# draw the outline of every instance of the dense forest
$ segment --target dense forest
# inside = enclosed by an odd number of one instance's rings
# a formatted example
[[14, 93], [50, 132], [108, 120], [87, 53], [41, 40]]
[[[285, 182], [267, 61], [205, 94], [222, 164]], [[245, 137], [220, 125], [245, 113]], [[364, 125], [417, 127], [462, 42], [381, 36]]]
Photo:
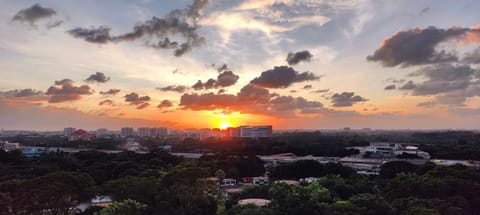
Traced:
[[[161, 214], [206, 214], [242, 215], [249, 214], [325, 214], [330, 215], [359, 214], [398, 215], [463, 214], [480, 214], [480, 171], [459, 165], [451, 166], [436, 166], [431, 163], [419, 166], [400, 161], [387, 163], [381, 166], [380, 175], [376, 176], [357, 175], [353, 169], [332, 163], [323, 164], [313, 161], [301, 161], [279, 165], [273, 168], [265, 169], [261, 160], [253, 156], [246, 156], [235, 154], [221, 154], [204, 156], [196, 161], [174, 156], [162, 151], [156, 151], [146, 154], [127, 152], [112, 154], [90, 151], [69, 154], [60, 152], [45, 154], [38, 157], [23, 157], [19, 151], [8, 152], [0, 151], [0, 214]], [[273, 183], [263, 186], [251, 186], [225, 200], [219, 185], [208, 178], [217, 177], [226, 177], [237, 178], [248, 176], [260, 176], [266, 173], [274, 180], [286, 179], [295, 180], [306, 177], [317, 177], [318, 181], [309, 184], [289, 185], [282, 183]], [[115, 203], [105, 208], [92, 207], [83, 212], [76, 211], [73, 207], [97, 195], [107, 195], [112, 197]], [[239, 200], [246, 198], [264, 198], [272, 201], [267, 207], [236, 204]]]

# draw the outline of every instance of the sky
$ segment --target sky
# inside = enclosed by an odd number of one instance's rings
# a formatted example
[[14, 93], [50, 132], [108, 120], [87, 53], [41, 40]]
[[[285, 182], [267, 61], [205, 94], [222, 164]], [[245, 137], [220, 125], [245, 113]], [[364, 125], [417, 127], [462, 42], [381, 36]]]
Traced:
[[127, 126], [136, 127], [167, 127], [179, 129], [223, 127], [246, 125], [273, 125], [274, 130], [297, 129], [332, 129], [344, 127], [382, 129], [480, 129], [480, 2], [475, 0], [388, 0], [384, 1], [362, 0], [118, 0], [92, 1], [58, 0], [0, 0], [0, 127], [6, 129], [60, 130], [66, 127], [90, 129], [102, 128], [117, 129]]

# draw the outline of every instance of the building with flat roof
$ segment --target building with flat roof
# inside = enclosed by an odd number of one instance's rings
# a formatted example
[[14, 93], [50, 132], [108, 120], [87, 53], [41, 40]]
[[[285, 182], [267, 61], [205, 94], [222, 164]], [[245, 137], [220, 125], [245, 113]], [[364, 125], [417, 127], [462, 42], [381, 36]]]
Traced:
[[63, 131], [64, 135], [64, 136], [68, 136], [75, 132], [76, 130], [76, 128], [70, 127], [66, 127], [68, 128], [64, 128], [64, 133]]
[[130, 127], [123, 127], [125, 128], [121, 128], [120, 133], [121, 136], [124, 137], [130, 137], [135, 135], [134, 129]]
[[244, 138], [262, 138], [271, 137], [272, 135], [272, 126], [268, 125], [270, 126], [240, 126], [239, 129], [239, 137]]

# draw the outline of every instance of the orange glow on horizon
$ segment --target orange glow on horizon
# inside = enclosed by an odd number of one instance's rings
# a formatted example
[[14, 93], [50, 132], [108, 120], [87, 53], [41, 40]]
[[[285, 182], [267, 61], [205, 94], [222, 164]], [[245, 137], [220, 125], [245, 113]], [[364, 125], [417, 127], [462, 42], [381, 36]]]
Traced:
[[231, 123], [226, 121], [221, 121], [223, 122], [220, 122], [219, 128], [222, 130], [224, 130], [230, 127], [232, 127]]

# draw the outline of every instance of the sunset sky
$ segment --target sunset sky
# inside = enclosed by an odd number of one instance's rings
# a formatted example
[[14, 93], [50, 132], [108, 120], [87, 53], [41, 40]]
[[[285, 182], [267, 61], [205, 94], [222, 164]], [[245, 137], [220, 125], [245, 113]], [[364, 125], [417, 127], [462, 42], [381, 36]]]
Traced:
[[69, 126], [84, 129], [154, 126], [178, 129], [272, 124], [275, 129], [327, 129], [340, 127], [391, 129], [480, 129], [480, 0], [385, 1], [365, 0], [135, 0], [47, 0], [43, 1], [15, 0], [0, 0], [0, 124], [0, 128], [11, 129], [59, 130]]

